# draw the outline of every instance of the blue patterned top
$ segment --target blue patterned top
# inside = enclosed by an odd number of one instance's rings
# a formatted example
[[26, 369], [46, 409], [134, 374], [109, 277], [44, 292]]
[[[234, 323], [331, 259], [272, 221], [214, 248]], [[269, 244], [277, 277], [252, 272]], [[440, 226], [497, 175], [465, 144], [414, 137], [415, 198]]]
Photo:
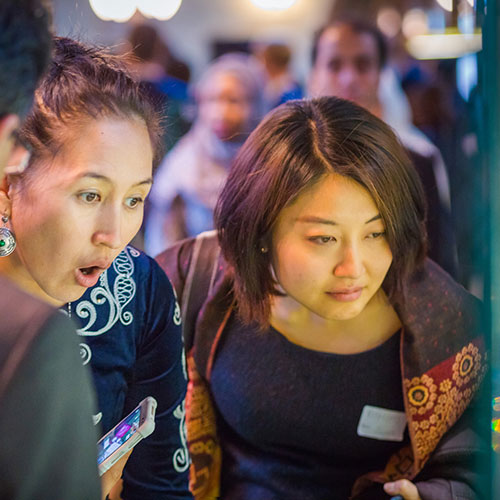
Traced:
[[95, 424], [100, 423], [104, 435], [147, 396], [153, 396], [158, 402], [155, 431], [136, 446], [126, 465], [123, 476], [124, 484], [122, 496], [124, 500], [170, 499], [191, 498], [188, 488], [189, 457], [186, 443], [185, 414], [184, 404], [187, 380], [181, 334], [180, 310], [170, 281], [153, 259], [131, 247], [127, 247], [114, 261], [111, 267], [101, 275], [97, 284], [85, 292], [81, 299], [71, 304], [71, 315], [82, 325], [78, 332], [81, 337], [80, 351], [84, 364], [90, 363], [98, 396], [99, 412], [94, 418]]

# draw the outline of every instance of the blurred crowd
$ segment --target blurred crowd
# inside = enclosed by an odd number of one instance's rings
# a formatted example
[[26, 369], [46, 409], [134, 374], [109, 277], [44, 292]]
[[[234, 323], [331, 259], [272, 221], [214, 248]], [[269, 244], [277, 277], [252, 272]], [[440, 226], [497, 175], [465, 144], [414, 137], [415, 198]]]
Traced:
[[332, 95], [350, 100], [364, 107], [393, 127], [418, 170], [426, 192], [428, 209], [427, 220], [429, 255], [455, 278], [474, 293], [481, 296], [483, 283], [482, 268], [486, 254], [483, 230], [474, 226], [474, 220], [484, 217], [486, 208], [477, 201], [484, 198], [484, 176], [474, 167], [478, 155], [475, 115], [477, 106], [474, 89], [467, 102], [459, 93], [456, 81], [456, 60], [417, 61], [408, 54], [400, 40], [387, 40], [377, 27], [363, 20], [351, 17], [335, 21], [316, 33], [311, 56], [309, 74], [302, 78], [294, 73], [292, 47], [280, 42], [251, 44], [247, 52], [228, 52], [214, 59], [192, 80], [189, 65], [174, 55], [159, 32], [149, 24], [136, 25], [129, 34], [127, 48], [133, 69], [164, 112], [164, 158], [156, 172], [154, 186], [146, 208], [145, 224], [133, 243], [154, 256], [174, 242], [213, 228], [212, 214], [218, 194], [231, 164], [244, 140], [268, 111], [291, 99]]
[[488, 340], [481, 301], [488, 250], [486, 234], [485, 179], [478, 153], [481, 102], [475, 89], [465, 98], [457, 91], [455, 61], [419, 63], [365, 19], [336, 16], [314, 34], [308, 74], [296, 75], [292, 48], [285, 42], [241, 44], [241, 51], [222, 50], [203, 68], [192, 68], [177, 55], [151, 23], [133, 24], [122, 53], [51, 33], [51, 12], [44, 0], [1, 0], [0, 5], [0, 365], [1, 499], [57, 498], [116, 500], [302, 498], [433, 500], [489, 499], [489, 414], [481, 384], [488, 370]]

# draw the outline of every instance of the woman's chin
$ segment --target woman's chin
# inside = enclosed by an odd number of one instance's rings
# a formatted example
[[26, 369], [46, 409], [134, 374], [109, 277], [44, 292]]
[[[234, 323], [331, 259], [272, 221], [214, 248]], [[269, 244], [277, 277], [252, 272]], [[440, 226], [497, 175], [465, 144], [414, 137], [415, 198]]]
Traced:
[[62, 290], [60, 288], [57, 290], [41, 290], [42, 294], [40, 297], [41, 298], [50, 304], [56, 307], [60, 307], [65, 304], [79, 300], [83, 296], [87, 289], [83, 287], [79, 286], [69, 286]]

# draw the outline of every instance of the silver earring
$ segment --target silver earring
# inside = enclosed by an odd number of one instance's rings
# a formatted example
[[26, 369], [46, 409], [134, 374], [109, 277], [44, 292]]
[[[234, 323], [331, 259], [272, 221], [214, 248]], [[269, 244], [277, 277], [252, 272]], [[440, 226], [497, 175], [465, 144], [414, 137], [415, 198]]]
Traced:
[[16, 241], [13, 233], [6, 227], [6, 223], [8, 222], [8, 218], [6, 215], [2, 215], [2, 222], [4, 223], [4, 227], [0, 227], [0, 257], [5, 257], [11, 254], [14, 250], [16, 246]]

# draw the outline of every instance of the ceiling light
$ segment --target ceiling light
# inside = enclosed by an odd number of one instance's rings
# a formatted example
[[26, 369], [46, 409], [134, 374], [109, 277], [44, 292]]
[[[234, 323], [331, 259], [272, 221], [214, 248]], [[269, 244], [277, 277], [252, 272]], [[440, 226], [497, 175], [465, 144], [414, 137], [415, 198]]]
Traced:
[[136, 11], [136, 0], [89, 0], [90, 5], [95, 14], [101, 19], [108, 21], [110, 20], [118, 22], [125, 22], [129, 20]]
[[379, 28], [387, 37], [391, 38], [398, 34], [398, 33], [401, 28], [402, 19], [400, 13], [395, 9], [391, 7], [384, 7], [386, 8], [381, 8], [377, 15], [377, 24]]
[[478, 52], [482, 46], [482, 37], [480, 33], [471, 34], [451, 33], [445, 33], [443, 34], [437, 34], [417, 35], [410, 38], [407, 42], [407, 48], [410, 54], [417, 59], [423, 60], [426, 59], [441, 59], [458, 58], [468, 54]]
[[407, 39], [413, 36], [420, 35], [424, 34], [428, 32], [428, 17], [425, 11], [421, 9], [416, 8], [410, 10], [404, 15], [402, 23], [402, 30], [404, 34]]
[[285, 10], [289, 8], [294, 4], [295, 4], [297, 0], [251, 0], [254, 5], [262, 9], [267, 10]]
[[451, 12], [452, 12], [453, 8], [453, 0], [437, 0], [438, 4], [445, 10]]
[[150, 17], [155, 18], [159, 20], [167, 20], [172, 18], [177, 12], [181, 6], [182, 0], [137, 0], [138, 8], [146, 17]]

